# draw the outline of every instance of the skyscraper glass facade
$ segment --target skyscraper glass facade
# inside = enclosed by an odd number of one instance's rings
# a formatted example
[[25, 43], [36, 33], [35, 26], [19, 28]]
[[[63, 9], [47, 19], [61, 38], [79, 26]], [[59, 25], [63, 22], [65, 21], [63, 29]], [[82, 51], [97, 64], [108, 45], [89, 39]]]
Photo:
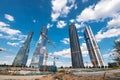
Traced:
[[[37, 68], [42, 65], [43, 65], [44, 55], [46, 51], [46, 39], [44, 37], [43, 35], [42, 37], [41, 33], [39, 39], [37, 43], [36, 48], [34, 52], [30, 66], [30, 67], [34, 67]], [[47, 27], [44, 27], [42, 28], [40, 33], [42, 32], [42, 34], [43, 32], [46, 36], [48, 31], [47, 28]]]
[[12, 65], [15, 66], [26, 66], [27, 61], [29, 53], [30, 44], [33, 34], [33, 32], [30, 32], [28, 35], [26, 40], [18, 52], [14, 60]]
[[104, 66], [104, 63], [100, 52], [99, 48], [95, 39], [92, 31], [90, 27], [86, 27], [84, 31], [85, 40], [86, 42], [89, 53], [91, 61], [94, 67], [99, 67]]
[[71, 26], [70, 24], [69, 31], [70, 42], [71, 52], [72, 66], [74, 68], [83, 68], [84, 67], [82, 55], [81, 51], [78, 37], [77, 30], [74, 24], [72, 24]]

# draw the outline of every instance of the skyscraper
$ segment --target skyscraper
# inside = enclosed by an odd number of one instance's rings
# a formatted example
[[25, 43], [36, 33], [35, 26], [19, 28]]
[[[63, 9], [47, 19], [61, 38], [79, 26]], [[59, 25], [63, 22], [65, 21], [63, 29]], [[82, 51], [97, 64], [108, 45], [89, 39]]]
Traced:
[[87, 46], [89, 53], [91, 61], [94, 67], [99, 67], [104, 66], [104, 63], [100, 52], [99, 48], [95, 39], [92, 31], [90, 27], [86, 27], [84, 31], [84, 34]]
[[14, 60], [12, 65], [15, 66], [26, 66], [27, 61], [29, 52], [30, 44], [33, 34], [33, 32], [30, 32], [28, 35], [26, 40], [18, 52]]
[[81, 51], [78, 37], [77, 30], [74, 24], [72, 24], [71, 26], [70, 24], [69, 31], [70, 43], [71, 51], [72, 65], [73, 68], [83, 68], [84, 67], [82, 55]]
[[[44, 38], [45, 37], [40, 34], [39, 40], [38, 40], [35, 51], [34, 52], [30, 66], [33, 67], [37, 68], [42, 65], [43, 65], [44, 55], [44, 54], [46, 51], [45, 47], [46, 49], [46, 39]], [[40, 33], [42, 33], [46, 35], [47, 35], [48, 29], [47, 31], [47, 27], [44, 27], [42, 28]]]

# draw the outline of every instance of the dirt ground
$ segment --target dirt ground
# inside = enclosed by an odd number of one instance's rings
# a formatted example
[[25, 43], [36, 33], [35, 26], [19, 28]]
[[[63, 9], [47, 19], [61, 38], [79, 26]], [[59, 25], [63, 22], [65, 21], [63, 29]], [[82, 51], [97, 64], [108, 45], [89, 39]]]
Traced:
[[[104, 74], [103, 75], [92, 75], [92, 76], [78, 76], [78, 75], [73, 75], [73, 74], [64, 74], [65, 73], [49, 74], [49, 75], [44, 76], [40, 79], [39, 80], [120, 80], [120, 77], [118, 77], [112, 74], [106, 74], [105, 77]], [[119, 73], [120, 74], [120, 73]], [[119, 75], [120, 76], [120, 75]]]
[[69, 74], [61, 73], [57, 73], [55, 74], [41, 75], [26, 76], [16, 76], [4, 75], [0, 75], [0, 80], [120, 80], [120, 73], [119, 73], [115, 75], [111, 74], [108, 74], [104, 76], [104, 74], [102, 75], [94, 75], [88, 76], [84, 75], [84, 76]]
[[35, 75], [27, 76], [13, 75], [0, 75], [0, 80], [120, 80], [120, 70], [111, 70], [113, 71], [101, 72], [103, 73], [99, 72], [101, 73], [94, 72], [96, 73], [92, 72], [80, 72], [80, 73], [75, 75], [75, 74], [68, 73], [62, 72], [58, 72], [55, 74], [41, 75]]

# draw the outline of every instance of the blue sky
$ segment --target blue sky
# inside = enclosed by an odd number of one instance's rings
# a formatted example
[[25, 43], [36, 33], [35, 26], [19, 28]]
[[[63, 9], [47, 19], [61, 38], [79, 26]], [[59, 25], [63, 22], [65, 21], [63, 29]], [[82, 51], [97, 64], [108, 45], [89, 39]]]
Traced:
[[[111, 0], [0, 0], [0, 48], [2, 48], [5, 50], [2, 52], [0, 52], [0, 64], [4, 64], [4, 63], [8, 64], [12, 64], [13, 60], [22, 44], [26, 38], [27, 35], [29, 31], [34, 31], [34, 34], [31, 43], [30, 51], [28, 60], [27, 65], [30, 63], [35, 47], [39, 37], [40, 29], [45, 25], [48, 29], [48, 36], [53, 43], [57, 46], [57, 49], [53, 48], [52, 46], [48, 44], [49, 52], [49, 54], [53, 54], [60, 58], [56, 61], [57, 66], [71, 66], [70, 48], [69, 39], [69, 35], [68, 31], [69, 25], [73, 23], [76, 25], [78, 32], [81, 48], [83, 56], [84, 63], [86, 66], [86, 62], [89, 62], [89, 66], [91, 63], [84, 39], [83, 32], [84, 28], [87, 26], [91, 26], [93, 32], [97, 41], [104, 60], [106, 64], [111, 61], [110, 54], [112, 54], [113, 49], [115, 40], [120, 39], [120, 8], [119, 3], [120, 5], [120, 0], [115, 0], [117, 1]], [[53, 60], [50, 56], [48, 60], [48, 65], [52, 65]]]

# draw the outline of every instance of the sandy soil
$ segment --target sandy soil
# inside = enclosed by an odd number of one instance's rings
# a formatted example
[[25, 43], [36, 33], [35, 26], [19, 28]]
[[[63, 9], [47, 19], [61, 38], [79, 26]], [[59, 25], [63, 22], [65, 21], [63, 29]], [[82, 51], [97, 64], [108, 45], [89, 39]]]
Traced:
[[120, 80], [120, 69], [118, 70], [112, 70], [104, 72], [81, 72], [75, 75], [76, 74], [70, 74], [69, 72], [69, 74], [62, 72], [58, 72], [55, 74], [41, 75], [26, 76], [19, 76], [5, 75], [0, 75], [0, 80]]
[[98, 75], [90, 75], [92, 76], [88, 75], [90, 76], [86, 75], [83, 76], [79, 75], [68, 74], [62, 73], [58, 73], [54, 74], [42, 75], [26, 76], [16, 76], [4, 75], [0, 75], [0, 80], [120, 80], [120, 76], [119, 78], [114, 78], [116, 77], [112, 74], [106, 74], [104, 77], [104, 74]]
[[[10, 75], [12, 76], [8, 75], [0, 75], [0, 80], [41, 80], [41, 78], [45, 75], [40, 75], [28, 76], [14, 76]], [[43, 78], [43, 80], [44, 80], [44, 79]]]

